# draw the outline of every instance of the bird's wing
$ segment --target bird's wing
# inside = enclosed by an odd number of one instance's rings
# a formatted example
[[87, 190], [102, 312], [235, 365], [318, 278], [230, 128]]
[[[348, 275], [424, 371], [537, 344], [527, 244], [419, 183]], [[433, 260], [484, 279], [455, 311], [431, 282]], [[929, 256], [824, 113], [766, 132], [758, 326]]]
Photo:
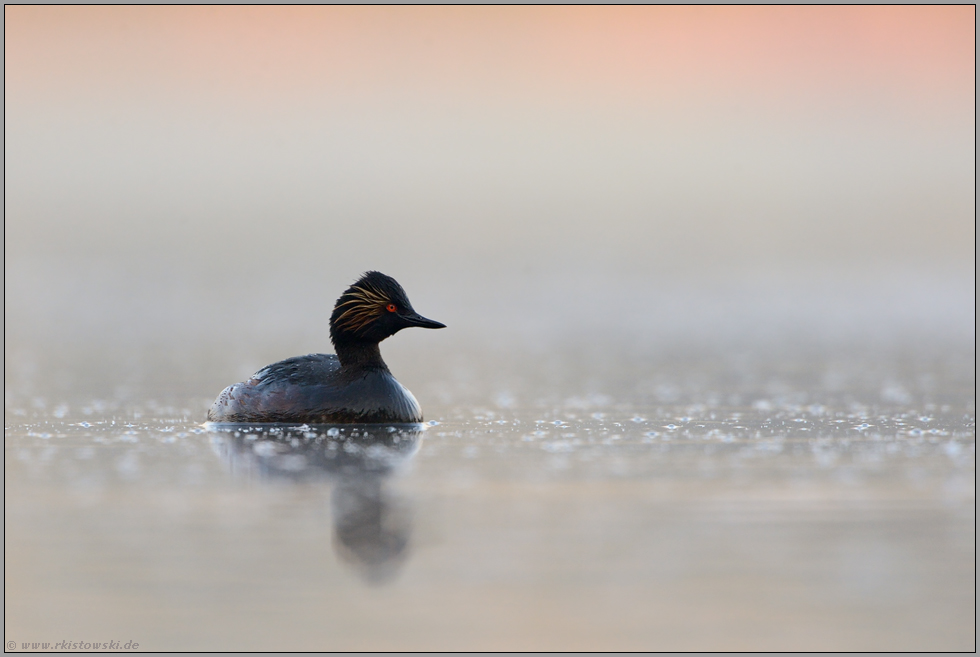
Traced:
[[306, 385], [327, 384], [340, 367], [339, 359], [334, 355], [320, 354], [309, 354], [309, 355], [294, 357], [266, 366], [254, 374], [249, 381], [245, 382], [260, 388], [279, 383], [288, 383], [294, 385]]

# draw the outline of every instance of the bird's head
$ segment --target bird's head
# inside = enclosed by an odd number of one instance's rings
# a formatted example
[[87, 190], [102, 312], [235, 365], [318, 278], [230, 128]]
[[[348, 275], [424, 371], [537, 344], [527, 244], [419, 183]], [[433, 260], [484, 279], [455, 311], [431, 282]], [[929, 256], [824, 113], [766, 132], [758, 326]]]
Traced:
[[377, 343], [405, 328], [415, 326], [425, 328], [444, 328], [445, 324], [422, 317], [414, 310], [403, 288], [395, 279], [376, 271], [369, 271], [345, 291], [337, 301], [330, 319], [331, 340], [334, 344], [355, 342], [368, 343]]

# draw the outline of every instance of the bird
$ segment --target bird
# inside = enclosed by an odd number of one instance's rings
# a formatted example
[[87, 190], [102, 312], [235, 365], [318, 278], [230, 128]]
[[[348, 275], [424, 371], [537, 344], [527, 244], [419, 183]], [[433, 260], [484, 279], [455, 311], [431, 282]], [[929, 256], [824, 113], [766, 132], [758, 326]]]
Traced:
[[404, 328], [415, 327], [434, 329], [445, 328], [445, 324], [423, 317], [414, 310], [402, 286], [393, 278], [377, 271], [367, 271], [337, 299], [329, 321], [330, 335], [336, 354], [312, 354], [290, 358], [264, 367], [245, 381], [228, 386], [217, 397], [207, 414], [208, 421], [214, 423], [283, 423], [294, 424], [421, 423], [423, 418], [421, 407], [411, 392], [394, 378], [381, 356], [379, 343]]

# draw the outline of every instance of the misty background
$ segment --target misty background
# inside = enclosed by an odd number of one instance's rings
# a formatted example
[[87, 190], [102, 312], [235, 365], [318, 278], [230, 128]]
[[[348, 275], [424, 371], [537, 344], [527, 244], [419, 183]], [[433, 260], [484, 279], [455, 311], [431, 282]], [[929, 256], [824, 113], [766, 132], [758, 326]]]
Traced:
[[[301, 353], [330, 350], [327, 322], [334, 300], [363, 270], [378, 269], [399, 279], [419, 311], [450, 326], [443, 332], [406, 331], [383, 345], [391, 369], [421, 398], [489, 403], [522, 384], [539, 392], [575, 378], [582, 394], [603, 392], [603, 375], [634, 391], [683, 386], [700, 364], [713, 362], [734, 376], [759, 359], [801, 369], [800, 353], [829, 364], [881, 349], [898, 359], [940, 362], [964, 386], [971, 387], [975, 317], [975, 149], [973, 7], [901, 8], [809, 8], [810, 16], [750, 8], [481, 9], [329, 8], [5, 8], [5, 378], [8, 397], [168, 395], [203, 400], [269, 362]], [[875, 395], [893, 372], [869, 373]]]

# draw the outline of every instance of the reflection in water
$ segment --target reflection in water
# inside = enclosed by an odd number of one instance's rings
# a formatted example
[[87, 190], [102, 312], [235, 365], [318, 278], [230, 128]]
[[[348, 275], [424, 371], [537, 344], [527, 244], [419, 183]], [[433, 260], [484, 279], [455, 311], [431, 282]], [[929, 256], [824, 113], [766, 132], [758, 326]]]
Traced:
[[335, 550], [339, 558], [360, 573], [368, 583], [379, 584], [389, 581], [395, 576], [407, 557], [411, 531], [411, 521], [408, 503], [385, 489], [384, 480], [409, 461], [420, 448], [422, 425], [316, 425], [312, 426], [209, 424], [208, 429], [213, 432], [212, 444], [234, 473], [298, 481], [324, 479], [335, 482], [332, 498]]
[[406, 558], [411, 529], [408, 508], [402, 501], [383, 490], [380, 477], [370, 476], [361, 479], [343, 479], [334, 489], [332, 500], [334, 523], [334, 546], [339, 558], [361, 572], [368, 582], [381, 583], [392, 579]]

